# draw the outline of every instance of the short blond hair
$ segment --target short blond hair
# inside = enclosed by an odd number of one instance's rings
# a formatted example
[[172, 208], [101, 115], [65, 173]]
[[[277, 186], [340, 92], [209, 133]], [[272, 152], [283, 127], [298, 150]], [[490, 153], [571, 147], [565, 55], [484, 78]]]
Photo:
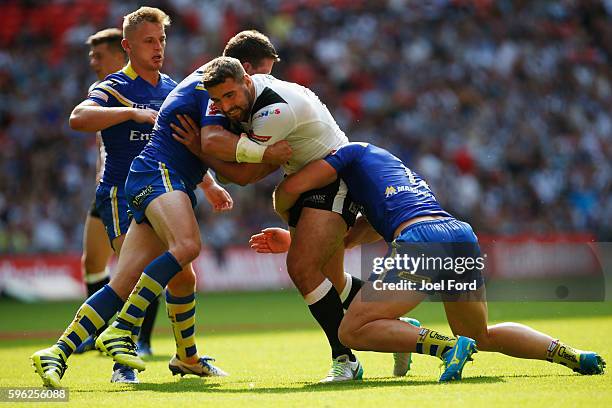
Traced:
[[123, 37], [126, 38], [128, 32], [134, 30], [136, 26], [145, 21], [158, 24], [162, 24], [165, 28], [171, 24], [170, 17], [165, 12], [158, 8], [144, 6], [131, 13], [123, 17]]

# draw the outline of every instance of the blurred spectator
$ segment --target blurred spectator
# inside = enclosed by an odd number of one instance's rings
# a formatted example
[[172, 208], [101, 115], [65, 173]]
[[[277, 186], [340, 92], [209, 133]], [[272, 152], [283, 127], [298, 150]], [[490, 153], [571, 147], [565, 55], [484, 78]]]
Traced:
[[[351, 141], [371, 141], [391, 150], [427, 177], [439, 200], [453, 213], [472, 222], [478, 232], [494, 233], [591, 231], [602, 241], [612, 240], [612, 12], [611, 0], [517, 1], [437, 0], [433, 1], [383, 0], [220, 1], [160, 0], [150, 4], [164, 9], [173, 17], [164, 71], [179, 80], [222, 50], [225, 40], [241, 29], [256, 28], [270, 35], [283, 60], [274, 71], [275, 76], [310, 86], [330, 108]], [[95, 144], [93, 136], [75, 133], [66, 126], [69, 112], [83, 97], [93, 77], [86, 65], [84, 38], [97, 29], [120, 24], [121, 16], [139, 6], [135, 1], [60, 0], [51, 2], [6, 0], [0, 6], [5, 23], [0, 29], [0, 252], [79, 250], [81, 223], [94, 188]], [[231, 235], [222, 240], [245, 245], [251, 233], [263, 226], [280, 225], [271, 210], [270, 195], [277, 177], [247, 188], [231, 187], [236, 203], [232, 218], [204, 227], [205, 241], [218, 240], [214, 229], [225, 228]], [[205, 226], [215, 216], [204, 208], [197, 212]]]

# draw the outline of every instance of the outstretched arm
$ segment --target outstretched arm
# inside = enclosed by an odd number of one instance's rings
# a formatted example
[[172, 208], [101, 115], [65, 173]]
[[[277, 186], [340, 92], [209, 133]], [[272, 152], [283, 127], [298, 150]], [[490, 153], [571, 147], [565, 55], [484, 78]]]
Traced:
[[274, 208], [281, 218], [287, 221], [289, 209], [293, 206], [301, 194], [310, 190], [323, 187], [331, 183], [337, 179], [337, 173], [335, 169], [324, 160], [317, 160], [309, 164], [296, 173], [286, 178], [276, 189], [273, 196], [274, 202]]
[[[265, 229], [259, 233], [252, 235], [249, 241], [250, 247], [258, 253], [283, 253], [288, 251], [291, 243], [291, 236], [288, 230], [274, 227]], [[345, 248], [349, 249], [360, 245], [375, 242], [383, 238], [373, 229], [366, 217], [360, 216], [356, 221], [354, 226], [348, 232], [344, 239]]]

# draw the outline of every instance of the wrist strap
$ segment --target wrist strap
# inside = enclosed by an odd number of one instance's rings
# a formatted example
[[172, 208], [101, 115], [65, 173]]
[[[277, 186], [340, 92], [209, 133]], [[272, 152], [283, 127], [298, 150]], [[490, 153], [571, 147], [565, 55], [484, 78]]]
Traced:
[[267, 147], [259, 144], [251, 140], [245, 136], [241, 136], [237, 144], [236, 151], [236, 161], [239, 163], [261, 163], [263, 158], [264, 153]]

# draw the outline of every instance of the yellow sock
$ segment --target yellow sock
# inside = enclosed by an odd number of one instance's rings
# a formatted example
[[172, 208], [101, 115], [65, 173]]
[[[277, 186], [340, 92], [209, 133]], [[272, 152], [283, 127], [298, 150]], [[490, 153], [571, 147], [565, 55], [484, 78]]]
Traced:
[[444, 353], [452, 348], [456, 343], [457, 339], [453, 337], [450, 337], [433, 330], [422, 328], [419, 332], [419, 337], [416, 346], [416, 352], [422, 354], [427, 354], [441, 358]]
[[580, 357], [581, 351], [573, 348], [563, 343], [558, 340], [553, 340], [550, 345], [547, 351], [547, 359], [548, 361], [563, 365], [572, 369], [580, 367]]
[[187, 361], [197, 355], [197, 348], [195, 342], [195, 293], [185, 297], [178, 297], [172, 296], [168, 290], [166, 290], [166, 304], [168, 316], [171, 322], [176, 344], [177, 356], [182, 361]]

